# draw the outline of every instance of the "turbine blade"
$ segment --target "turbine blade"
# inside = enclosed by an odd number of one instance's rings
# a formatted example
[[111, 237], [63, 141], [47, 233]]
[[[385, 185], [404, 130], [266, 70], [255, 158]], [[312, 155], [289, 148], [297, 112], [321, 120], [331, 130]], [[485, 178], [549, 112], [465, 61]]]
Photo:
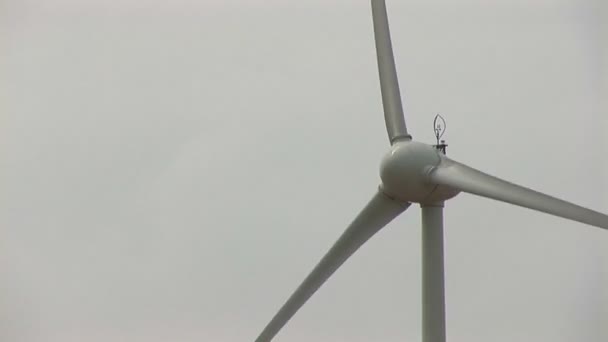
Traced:
[[377, 60], [386, 127], [391, 144], [395, 141], [401, 139], [411, 139], [406, 127], [403, 110], [391, 41], [385, 1], [383, 0], [371, 0], [374, 32]]
[[524, 207], [601, 228], [608, 229], [608, 216], [599, 212], [538, 192], [525, 187], [508, 182], [442, 156], [442, 161], [438, 166], [430, 170], [428, 176], [431, 183], [442, 185], [473, 194]]
[[344, 232], [310, 273], [271, 320], [255, 341], [260, 342], [270, 341], [291, 318], [337, 269], [362, 245], [377, 232], [405, 210], [411, 204], [394, 201], [379, 191]]

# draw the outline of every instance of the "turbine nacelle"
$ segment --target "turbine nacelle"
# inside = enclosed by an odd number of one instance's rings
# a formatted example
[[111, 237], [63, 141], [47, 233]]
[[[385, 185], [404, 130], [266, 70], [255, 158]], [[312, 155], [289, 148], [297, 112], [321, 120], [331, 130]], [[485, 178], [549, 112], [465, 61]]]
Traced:
[[442, 162], [442, 157], [439, 151], [431, 145], [409, 140], [402, 140], [394, 143], [389, 151], [382, 160], [380, 168], [380, 176], [382, 180], [381, 190], [390, 197], [403, 202], [411, 202], [425, 204], [430, 204], [444, 201], [457, 195], [459, 191], [448, 187], [431, 183], [428, 177], [429, 173]]

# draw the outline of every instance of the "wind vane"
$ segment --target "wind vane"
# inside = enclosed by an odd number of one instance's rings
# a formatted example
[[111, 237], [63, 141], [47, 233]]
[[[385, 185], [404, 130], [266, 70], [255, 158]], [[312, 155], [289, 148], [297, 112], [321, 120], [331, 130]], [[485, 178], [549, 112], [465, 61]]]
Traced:
[[444, 154], [446, 154], [446, 149], [448, 145], [444, 142], [446, 141], [441, 139], [445, 132], [447, 126], [445, 121], [443, 117], [439, 114], [438, 113], [435, 117], [433, 124], [434, 126], [434, 131], [436, 139], [436, 145], [433, 145], [436, 149], [440, 151]]

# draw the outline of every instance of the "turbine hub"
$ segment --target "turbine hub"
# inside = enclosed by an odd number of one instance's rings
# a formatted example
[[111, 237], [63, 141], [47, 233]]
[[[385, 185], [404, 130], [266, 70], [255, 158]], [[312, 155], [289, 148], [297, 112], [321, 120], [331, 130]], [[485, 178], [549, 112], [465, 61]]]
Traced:
[[430, 170], [440, 164], [441, 158], [438, 151], [433, 147], [429, 145], [412, 141], [398, 141], [392, 145], [389, 151], [382, 160], [380, 170], [380, 176], [382, 180], [382, 190], [389, 196], [398, 200], [419, 203], [433, 203], [442, 201], [455, 196], [458, 191], [442, 186], [438, 186], [429, 182], [426, 176]]

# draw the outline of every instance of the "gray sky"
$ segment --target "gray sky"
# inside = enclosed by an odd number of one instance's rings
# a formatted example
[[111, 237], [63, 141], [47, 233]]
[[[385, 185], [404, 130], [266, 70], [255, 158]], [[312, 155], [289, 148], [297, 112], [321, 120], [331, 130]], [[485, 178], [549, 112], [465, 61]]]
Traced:
[[[1, 57], [2, 135], [0, 215], [0, 339], [13, 342], [100, 341], [251, 341], [376, 190], [379, 160], [388, 147], [382, 116], [368, 1], [148, 1], [4, 0], [1, 18]], [[450, 157], [502, 177], [604, 212], [608, 211], [606, 65], [605, 9], [593, 1], [470, 1], [387, 2], [408, 126], [417, 140], [433, 142], [432, 119], [438, 111], [446, 118]], [[599, 341], [608, 340], [608, 232], [470, 195], [460, 195], [446, 206], [447, 329], [450, 341]], [[276, 341], [420, 341], [420, 213], [414, 206], [366, 245], [322, 288], [277, 337]]]

